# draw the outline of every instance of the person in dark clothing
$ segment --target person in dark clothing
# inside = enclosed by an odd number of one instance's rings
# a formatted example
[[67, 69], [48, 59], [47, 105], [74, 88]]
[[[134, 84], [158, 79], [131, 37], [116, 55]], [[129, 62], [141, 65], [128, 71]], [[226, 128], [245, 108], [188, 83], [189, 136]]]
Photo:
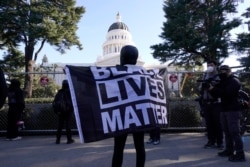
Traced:
[[[126, 141], [128, 134], [121, 134], [123, 135], [115, 136], [114, 139], [114, 149], [112, 161], [112, 167], [121, 167], [123, 162], [123, 154]], [[120, 56], [120, 65], [124, 65], [128, 66], [132, 68], [141, 68], [135, 65], [137, 61], [138, 55], [138, 51], [136, 47], [130, 45], [126, 45], [121, 49]], [[145, 163], [146, 153], [145, 154], [144, 139], [144, 132], [142, 131], [138, 132], [135, 132], [131, 135], [133, 135], [134, 144], [136, 151], [136, 167], [144, 167]]]
[[156, 145], [160, 144], [160, 134], [161, 130], [160, 127], [155, 127], [154, 129], [150, 130], [149, 135], [150, 138], [149, 139], [147, 142], [147, 144], [151, 144]]
[[228, 160], [232, 162], [236, 162], [245, 161], [245, 156], [243, 148], [243, 143], [240, 132], [240, 124], [241, 112], [240, 105], [238, 101], [238, 93], [241, 87], [241, 84], [239, 80], [231, 73], [231, 68], [227, 65], [222, 65], [219, 70], [219, 76], [221, 80], [219, 84], [215, 86], [210, 85], [209, 90], [212, 95], [216, 97], [220, 97], [221, 99], [222, 110], [221, 111], [221, 120], [222, 126], [225, 136], [225, 150], [222, 150], [224, 151], [218, 153], [219, 156], [224, 157], [229, 157]]
[[204, 146], [204, 148], [214, 148], [223, 149], [223, 133], [221, 124], [220, 119], [220, 112], [221, 108], [220, 99], [219, 97], [217, 98], [212, 97], [212, 96], [207, 89], [206, 84], [208, 83], [214, 85], [218, 84], [220, 79], [218, 76], [217, 63], [217, 62], [212, 60], [207, 62], [207, 70], [204, 76], [203, 80], [207, 81], [201, 85], [201, 91], [202, 105], [202, 109], [205, 121], [206, 121], [207, 135], [208, 141]]
[[7, 134], [7, 140], [18, 140], [22, 138], [19, 136], [18, 135], [18, 126], [17, 124], [21, 117], [23, 111], [25, 107], [24, 97], [23, 92], [20, 87], [20, 81], [16, 79], [13, 79], [9, 82], [11, 83], [8, 90], [8, 102], [9, 108], [7, 118], [8, 116]]
[[67, 108], [66, 112], [62, 112], [57, 114], [58, 116], [58, 124], [56, 136], [56, 144], [60, 144], [60, 141], [63, 127], [65, 126], [67, 138], [67, 144], [75, 143], [74, 142], [73, 138], [72, 140], [71, 125], [71, 120], [73, 112], [73, 106], [71, 98], [70, 90], [69, 89], [69, 85], [67, 80], [63, 80], [62, 85], [62, 89], [60, 89], [58, 93], [61, 92], [63, 92], [65, 96], [64, 97], [64, 98]]
[[2, 108], [5, 102], [7, 95], [7, 86], [3, 71], [2, 70], [0, 67], [0, 109]]

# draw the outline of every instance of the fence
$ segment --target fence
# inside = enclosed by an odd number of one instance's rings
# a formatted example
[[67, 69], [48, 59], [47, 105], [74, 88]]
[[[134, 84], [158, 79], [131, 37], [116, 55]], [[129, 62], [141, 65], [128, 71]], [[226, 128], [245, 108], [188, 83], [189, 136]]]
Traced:
[[[166, 88], [166, 93], [168, 101], [168, 127], [162, 130], [171, 131], [201, 131], [205, 130], [205, 123], [203, 118], [200, 113], [200, 106], [196, 100], [199, 95], [199, 86], [202, 84], [196, 80], [202, 79], [203, 73], [199, 72], [168, 72], [165, 80]], [[23, 119], [25, 123], [25, 128], [21, 131], [22, 133], [37, 134], [47, 134], [54, 133], [56, 129], [57, 125], [57, 117], [53, 112], [51, 103], [54, 96], [53, 96], [60, 87], [59, 83], [67, 77], [62, 73], [34, 73], [33, 93], [37, 98], [26, 99], [26, 105], [25, 110], [23, 114]], [[0, 135], [3, 135], [6, 131], [7, 123], [7, 119], [8, 105], [6, 104], [0, 111]], [[250, 77], [250, 73], [235, 73], [239, 78], [243, 84], [246, 91], [250, 93], [250, 87], [249, 83]], [[73, 119], [72, 126], [74, 130], [73, 131], [77, 132], [77, 129], [75, 119]], [[24, 76], [24, 74], [8, 74], [8, 79], [13, 77], [10, 75], [19, 76]], [[249, 120], [245, 120], [249, 126]], [[43, 82], [42, 79], [46, 79], [44, 84]], [[42, 98], [44, 102], [40, 103]]]

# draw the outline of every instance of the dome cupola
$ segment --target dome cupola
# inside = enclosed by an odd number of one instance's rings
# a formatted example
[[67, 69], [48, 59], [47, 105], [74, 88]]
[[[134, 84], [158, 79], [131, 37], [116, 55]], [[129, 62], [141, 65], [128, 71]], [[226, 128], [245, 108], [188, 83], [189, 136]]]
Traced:
[[[122, 47], [126, 45], [131, 45], [135, 46], [135, 45], [132, 39], [132, 36], [129, 31], [128, 27], [125, 23], [121, 22], [121, 17], [119, 13], [119, 11], [116, 15], [116, 22], [114, 23], [110, 26], [106, 35], [106, 39], [102, 46], [103, 50], [103, 54], [97, 58], [95, 65], [100, 66], [111, 66], [115, 65], [120, 64], [120, 52]], [[139, 57], [137, 63], [141, 65], [145, 63], [141, 61], [140, 56]]]
[[119, 29], [129, 31], [128, 27], [125, 23], [121, 22], [121, 17], [118, 11], [116, 18], [117, 21], [110, 26], [108, 30], [108, 33], [110, 31]]

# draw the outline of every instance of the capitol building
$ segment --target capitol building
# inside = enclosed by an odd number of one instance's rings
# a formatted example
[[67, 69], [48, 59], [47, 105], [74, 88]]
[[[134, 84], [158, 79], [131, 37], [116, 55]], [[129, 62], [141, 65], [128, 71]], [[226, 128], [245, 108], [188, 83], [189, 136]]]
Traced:
[[[127, 45], [131, 45], [136, 46], [132, 38], [132, 34], [131, 34], [127, 25], [121, 21], [121, 17], [119, 13], [117, 13], [116, 17], [116, 21], [109, 26], [106, 36], [105, 40], [102, 45], [102, 55], [97, 57], [96, 61], [93, 63], [86, 64], [82, 63], [82, 64], [77, 63], [73, 64], [73, 63], [66, 65], [88, 66], [101, 66], [103, 67], [108, 66], [112, 66], [120, 64], [120, 51], [123, 46]], [[53, 72], [58, 73], [60, 74], [54, 75], [53, 74], [53, 78], [58, 85], [61, 85], [62, 80], [63, 80], [67, 77], [63, 74], [61, 74], [66, 64], [62, 63], [58, 63], [54, 64], [48, 62], [48, 58], [45, 54], [42, 60], [42, 64], [37, 66], [48, 68], [47, 67], [51, 68]], [[167, 75], [168, 78], [175, 70], [176, 72], [176, 67], [172, 66], [168, 66], [165, 64], [151, 64], [153, 65], [148, 64], [146, 65], [142, 58], [144, 56], [140, 55], [139, 56], [136, 65], [141, 66], [142, 66], [147, 69], [160, 68], [166, 68], [166, 70], [172, 73]], [[176, 83], [171, 85], [169, 84], [170, 88], [174, 90], [178, 90], [180, 85], [179, 84], [181, 83], [177, 82]], [[182, 77], [178, 76], [178, 78]]]
[[[120, 51], [123, 46], [127, 45], [131, 45], [135, 46], [134, 41], [133, 43], [131, 32], [130, 34], [128, 26], [125, 23], [121, 22], [121, 17], [119, 13], [116, 16], [116, 22], [114, 22], [109, 28], [106, 37], [106, 41], [104, 42], [102, 47], [103, 51], [103, 55], [98, 57], [96, 62], [95, 63], [96, 66], [111, 66], [115, 65], [120, 64]], [[142, 66], [144, 65], [144, 62], [142, 60], [140, 55], [139, 55], [137, 63], [137, 65]]]
[[[102, 55], [97, 57], [96, 61], [92, 63], [71, 63], [66, 65], [90, 66], [113, 66], [119, 64], [120, 64], [120, 51], [123, 46], [127, 45], [131, 45], [136, 46], [132, 38], [132, 34], [130, 33], [129, 28], [126, 24], [121, 21], [121, 17], [119, 13], [117, 13], [116, 16], [116, 21], [109, 26], [107, 32], [105, 40], [102, 45]], [[168, 68], [168, 69], [173, 67], [167, 67], [167, 65], [160, 65], [160, 63], [155, 65], [146, 64], [143, 60], [142, 55], [139, 55], [136, 65], [145, 67], [146, 68]], [[41, 66], [52, 66], [53, 64], [48, 62], [48, 58], [45, 54], [42, 60]], [[63, 63], [56, 63], [57, 67], [56, 66], [56, 71], [61, 71], [63, 67], [67, 64]]]

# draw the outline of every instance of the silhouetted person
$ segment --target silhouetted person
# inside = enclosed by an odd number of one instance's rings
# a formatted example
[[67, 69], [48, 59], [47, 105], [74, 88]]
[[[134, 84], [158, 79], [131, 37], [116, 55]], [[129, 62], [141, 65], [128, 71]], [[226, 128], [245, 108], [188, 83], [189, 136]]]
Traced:
[[221, 152], [218, 153], [219, 156], [224, 157], [228, 157], [229, 162], [230, 161], [235, 162], [245, 161], [245, 157], [243, 143], [241, 136], [240, 126], [241, 112], [241, 107], [239, 102], [238, 101], [238, 93], [241, 87], [241, 83], [240, 82], [231, 72], [231, 71], [230, 67], [226, 65], [222, 65], [219, 70], [219, 76], [221, 80], [220, 83], [214, 86], [210, 85], [209, 90], [212, 95], [216, 97], [220, 97], [221, 99], [222, 110], [221, 111], [221, 120], [222, 126], [225, 136], [225, 150]]
[[[135, 66], [138, 56], [138, 51], [136, 47], [130, 45], [126, 45], [121, 49], [120, 56], [120, 65], [129, 66], [127, 67], [134, 68], [140, 68], [142, 67]], [[126, 141], [128, 134], [124, 134], [114, 137], [114, 150], [112, 162], [112, 167], [121, 167], [123, 162], [123, 154]], [[134, 132], [133, 135], [134, 144], [136, 151], [136, 167], [144, 167], [146, 155], [145, 151], [144, 142], [144, 132], [142, 131], [138, 132]]]
[[66, 108], [64, 112], [61, 112], [57, 114], [58, 116], [58, 124], [56, 138], [56, 144], [60, 144], [60, 141], [63, 127], [65, 126], [67, 138], [67, 144], [75, 143], [74, 142], [73, 138], [72, 140], [71, 125], [71, 120], [73, 112], [73, 108], [70, 91], [69, 89], [69, 85], [67, 80], [63, 80], [62, 85], [62, 89], [59, 90], [57, 94], [62, 93], [63, 93], [64, 97], [65, 105], [66, 103]]
[[24, 96], [23, 92], [20, 87], [20, 81], [16, 79], [12, 79], [10, 82], [10, 85], [8, 91], [8, 104], [9, 106], [8, 115], [7, 136], [7, 140], [18, 140], [22, 138], [19, 136], [18, 135], [18, 126], [17, 124], [18, 122], [21, 118], [22, 113], [25, 107]]

